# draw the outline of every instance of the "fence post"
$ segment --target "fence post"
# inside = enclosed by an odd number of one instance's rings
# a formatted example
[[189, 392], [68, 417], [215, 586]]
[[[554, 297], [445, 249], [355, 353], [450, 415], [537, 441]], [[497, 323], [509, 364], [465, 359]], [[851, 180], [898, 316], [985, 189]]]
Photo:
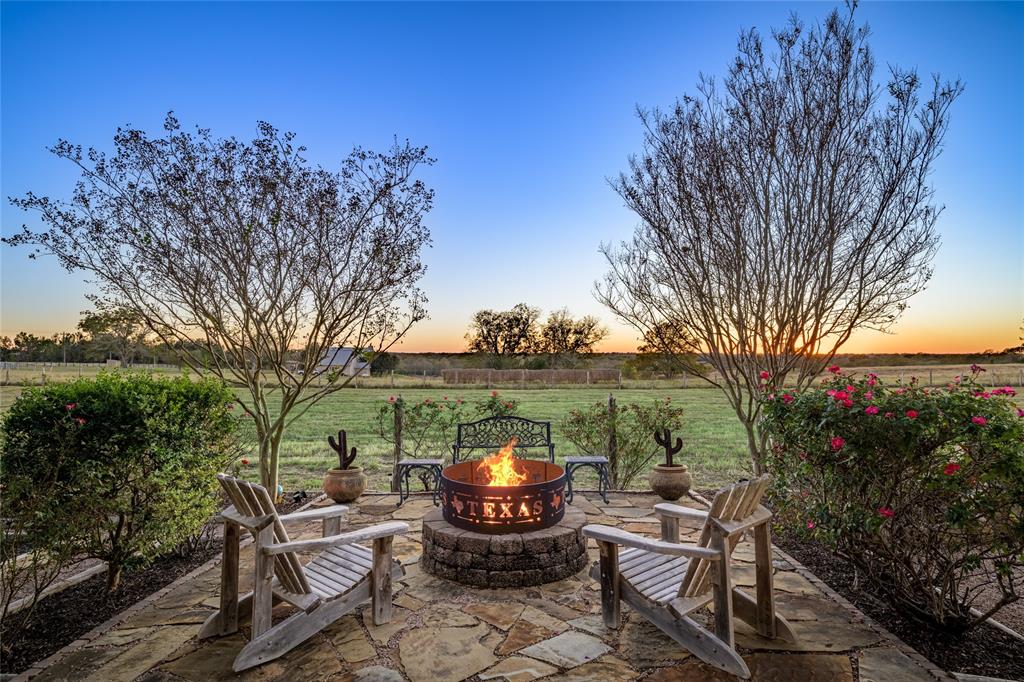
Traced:
[[525, 368], [520, 370], [521, 374], [521, 389], [525, 390], [526, 386], [526, 372]]
[[609, 462], [609, 472], [613, 488], [617, 488], [618, 484], [618, 456], [616, 426], [617, 416], [616, 402], [613, 394], [609, 394], [608, 401], [608, 423], [607, 446], [607, 454]]
[[933, 372], [930, 368], [929, 371], [929, 381], [928, 383], [929, 387], [934, 386], [933, 379]]
[[618, 369], [617, 380], [617, 386], [621, 391], [622, 385], [622, 373], [621, 368], [619, 371]]
[[492, 370], [488, 368], [487, 375], [487, 388], [490, 389], [492, 385]]
[[399, 401], [395, 403], [394, 416], [394, 457], [393, 470], [391, 480], [391, 492], [399, 492], [400, 488], [400, 483], [398, 473], [398, 463], [402, 457], [402, 433], [404, 418], [404, 409], [400, 401], [401, 397], [399, 395]]
[[394, 372], [393, 368], [390, 372], [390, 384], [391, 388], [394, 388]]

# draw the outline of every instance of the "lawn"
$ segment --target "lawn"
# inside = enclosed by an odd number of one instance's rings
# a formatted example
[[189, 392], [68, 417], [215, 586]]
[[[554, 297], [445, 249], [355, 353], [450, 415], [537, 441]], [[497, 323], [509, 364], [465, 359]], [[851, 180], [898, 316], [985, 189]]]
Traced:
[[[296, 421], [287, 432], [283, 446], [282, 467], [283, 484], [286, 490], [319, 488], [323, 471], [331, 466], [336, 457], [326, 443], [326, 436], [346, 428], [350, 446], [359, 447], [358, 465], [363, 466], [370, 480], [369, 489], [384, 490], [388, 488], [392, 454], [391, 447], [376, 434], [376, 414], [389, 396], [399, 392], [409, 402], [448, 395], [474, 402], [490, 395], [487, 388], [436, 387], [426, 388], [361, 388], [345, 389], [324, 399]], [[684, 438], [683, 460], [694, 473], [696, 485], [712, 487], [744, 475], [749, 470], [743, 431], [720, 391], [708, 389], [625, 389], [613, 391], [619, 403], [662, 400], [667, 396], [685, 408], [686, 427], [680, 435]], [[564, 439], [558, 429], [558, 422], [572, 409], [608, 399], [609, 388], [562, 387], [549, 389], [501, 390], [501, 395], [520, 400], [520, 414], [528, 418], [553, 421], [556, 454], [559, 458], [575, 453], [574, 447]], [[16, 386], [0, 386], [0, 404], [5, 409], [22, 389]]]
[[[612, 386], [594, 387], [579, 386], [539, 387], [500, 390], [503, 395], [519, 400], [522, 417], [553, 421], [557, 457], [576, 454], [573, 445], [565, 440], [557, 427], [561, 419], [574, 408], [606, 400], [611, 391], [620, 403], [662, 400], [667, 396], [685, 409], [684, 447], [682, 458], [694, 474], [695, 486], [713, 488], [735, 480], [750, 472], [744, 433], [720, 390], [699, 388], [692, 378], [684, 390], [679, 379], [653, 382], [626, 381], [621, 389]], [[392, 458], [391, 447], [376, 434], [377, 409], [392, 395], [400, 394], [409, 402], [448, 395], [474, 402], [490, 395], [487, 387], [444, 386], [436, 377], [395, 377], [395, 389], [388, 377], [360, 379], [361, 387], [343, 389], [317, 404], [290, 426], [283, 445], [282, 482], [287, 490], [319, 488], [323, 471], [336, 459], [325, 438], [340, 429], [348, 430], [350, 445], [359, 448], [358, 461], [370, 479], [369, 490], [387, 490]], [[878, 373], [890, 381], [917, 376], [928, 382], [930, 373], [939, 385], [967, 368], [955, 366], [881, 367]], [[1022, 365], [991, 365], [983, 380], [987, 383], [1018, 383]], [[21, 386], [1, 386], [0, 391], [0, 410], [4, 410], [21, 390]], [[49, 371], [48, 380], [72, 379], [78, 370]], [[647, 485], [642, 479], [634, 485]]]

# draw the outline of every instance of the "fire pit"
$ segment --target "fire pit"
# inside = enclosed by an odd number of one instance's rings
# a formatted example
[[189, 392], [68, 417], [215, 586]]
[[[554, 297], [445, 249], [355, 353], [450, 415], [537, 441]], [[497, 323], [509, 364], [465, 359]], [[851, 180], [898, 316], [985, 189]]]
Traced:
[[516, 587], [541, 584], [566, 578], [584, 568], [587, 563], [586, 542], [581, 533], [586, 515], [565, 505], [565, 475], [562, 467], [543, 461], [518, 459], [513, 454], [516, 443], [514, 438], [491, 457], [453, 464], [443, 471], [440, 484], [441, 509], [428, 513], [423, 520], [423, 568], [429, 573], [466, 584], [482, 587]]
[[492, 534], [526, 532], [550, 527], [562, 519], [565, 509], [565, 476], [563, 468], [549, 462], [517, 459], [513, 454], [516, 442], [514, 438], [496, 454], [480, 460], [472, 460], [455, 464], [443, 470], [440, 483], [440, 499], [444, 519], [455, 527], [477, 532]]

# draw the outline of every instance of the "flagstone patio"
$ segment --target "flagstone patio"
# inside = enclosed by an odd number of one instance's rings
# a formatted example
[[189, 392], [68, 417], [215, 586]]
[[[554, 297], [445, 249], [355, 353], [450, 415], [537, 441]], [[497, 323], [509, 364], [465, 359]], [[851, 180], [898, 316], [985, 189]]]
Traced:
[[[397, 558], [406, 566], [406, 576], [396, 587], [394, 618], [387, 626], [372, 626], [365, 605], [281, 658], [236, 677], [230, 666], [249, 631], [229, 637], [199, 642], [194, 638], [199, 626], [218, 603], [219, 566], [206, 566], [107, 629], [74, 643], [21, 677], [42, 680], [146, 681], [247, 679], [258, 680], [350, 680], [357, 682], [492, 680], [650, 680], [662, 682], [733, 679], [699, 662], [624, 605], [624, 626], [616, 632], [601, 625], [599, 590], [584, 570], [569, 579], [537, 587], [510, 589], [473, 589], [425, 574], [419, 570], [421, 517], [432, 507], [429, 498], [415, 498], [396, 510], [394, 496], [367, 496], [352, 506], [348, 521], [354, 527], [394, 518], [408, 521], [412, 530], [394, 543]], [[800, 640], [795, 644], [763, 639], [740, 622], [736, 639], [755, 680], [814, 680], [879, 682], [933, 680], [923, 661], [846, 604], [839, 603], [776, 550], [776, 607], [791, 623]], [[588, 520], [654, 536], [660, 531], [652, 509], [658, 499], [650, 495], [611, 495], [607, 505], [598, 496], [577, 494], [574, 506], [587, 514]], [[753, 586], [753, 547], [745, 541], [736, 549], [734, 579], [742, 586]], [[251, 580], [252, 544], [242, 550], [243, 582]], [[308, 524], [292, 537], [316, 537], [321, 533], [318, 524]]]

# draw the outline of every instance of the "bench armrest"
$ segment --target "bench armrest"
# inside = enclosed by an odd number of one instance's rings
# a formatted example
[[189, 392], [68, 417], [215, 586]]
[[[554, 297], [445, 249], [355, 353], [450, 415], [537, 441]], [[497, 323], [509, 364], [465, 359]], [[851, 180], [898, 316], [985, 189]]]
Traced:
[[669, 503], [660, 503], [655, 505], [654, 509], [657, 516], [662, 517], [676, 518], [684, 522], [687, 527], [700, 527], [706, 522], [708, 515], [707, 511], [699, 510]]
[[391, 521], [337, 535], [320, 538], [267, 545], [262, 549], [266, 554], [273, 555], [291, 552], [301, 552], [319, 550], [381, 538], [407, 532], [410, 527], [407, 523], [396, 521]]
[[331, 505], [326, 507], [311, 508], [301, 511], [279, 516], [279, 520], [283, 523], [305, 522], [305, 521], [326, 519], [341, 516], [348, 512], [348, 507], [341, 505]]
[[721, 559], [721, 554], [716, 550], [692, 544], [665, 542], [634, 534], [614, 527], [601, 525], [585, 525], [582, 531], [585, 536], [597, 540], [654, 552], [661, 554], [704, 559], [715, 561]]

